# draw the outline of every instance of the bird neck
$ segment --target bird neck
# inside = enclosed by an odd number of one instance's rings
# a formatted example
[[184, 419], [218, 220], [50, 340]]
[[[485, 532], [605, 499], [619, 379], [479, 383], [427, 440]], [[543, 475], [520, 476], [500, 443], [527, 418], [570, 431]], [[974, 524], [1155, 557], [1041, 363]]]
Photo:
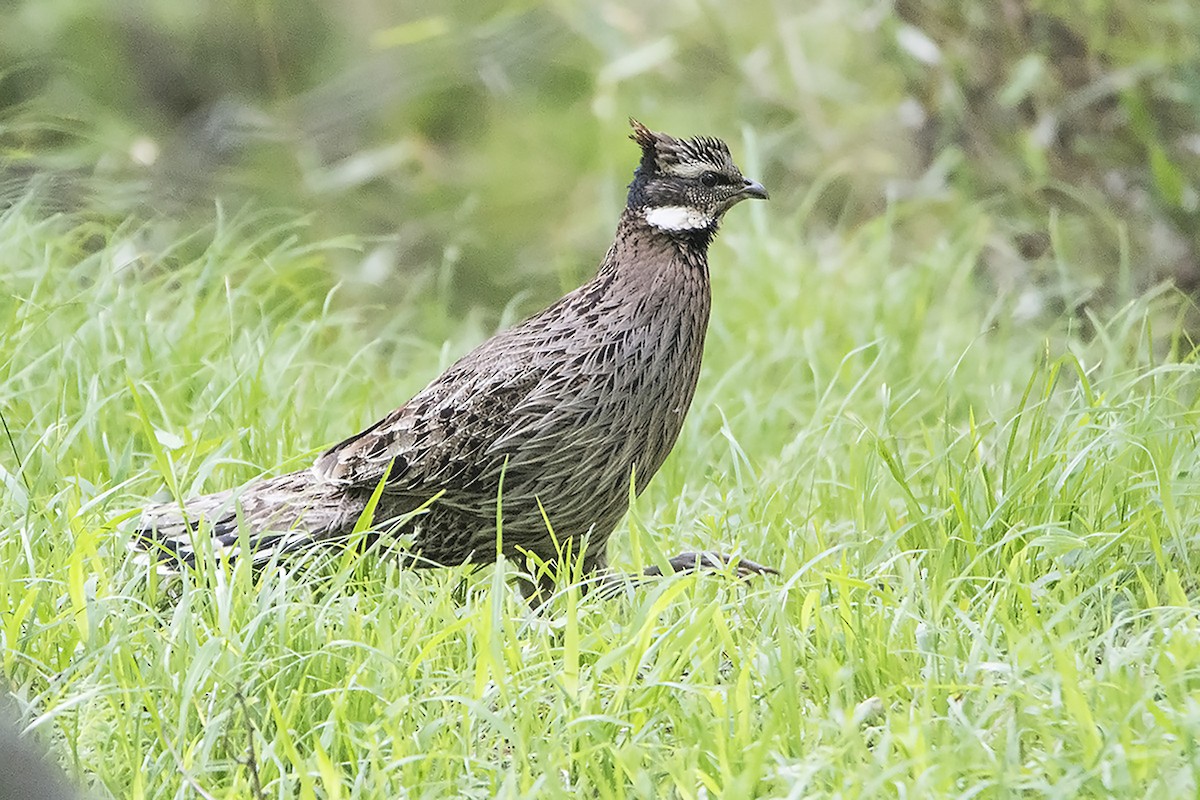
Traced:
[[623, 298], [622, 302], [642, 308], [648, 295], [661, 293], [678, 298], [689, 297], [707, 308], [709, 293], [709, 276], [707, 258], [707, 240], [703, 238], [671, 235], [647, 223], [643, 215], [634, 209], [626, 209], [619, 221], [613, 243], [593, 279], [579, 290], [597, 303], [603, 298]]
[[[656, 209], [646, 206], [630, 206], [625, 209], [618, 225], [617, 238], [630, 238], [678, 253], [687, 262], [706, 269], [708, 248], [717, 232], [719, 221], [712, 219], [689, 219], [681, 213], [683, 209]], [[664, 220], [663, 211], [669, 212]]]

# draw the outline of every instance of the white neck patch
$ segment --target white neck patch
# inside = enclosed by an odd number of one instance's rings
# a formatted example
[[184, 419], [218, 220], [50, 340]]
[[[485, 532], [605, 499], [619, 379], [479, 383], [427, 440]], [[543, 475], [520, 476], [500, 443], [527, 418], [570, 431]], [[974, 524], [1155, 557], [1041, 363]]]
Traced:
[[644, 216], [648, 224], [661, 230], [672, 231], [693, 230], [709, 227], [713, 222], [713, 218], [707, 214], [695, 208], [682, 206], [666, 206], [646, 209]]

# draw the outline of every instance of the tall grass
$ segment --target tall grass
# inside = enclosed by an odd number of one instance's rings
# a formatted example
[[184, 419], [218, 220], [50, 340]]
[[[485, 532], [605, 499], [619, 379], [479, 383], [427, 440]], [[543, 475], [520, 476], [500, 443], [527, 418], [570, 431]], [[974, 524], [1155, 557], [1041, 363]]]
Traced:
[[290, 468], [404, 400], [493, 326], [449, 317], [436, 303], [399, 302], [373, 307], [341, 301], [327, 261], [355, 255], [353, 242], [306, 245], [302, 221], [215, 209], [210, 227], [162, 247], [149, 228], [43, 214], [29, 201], [0, 215], [6, 269], [0, 275], [0, 411], [12, 439], [0, 442], [0, 668], [22, 707], [23, 724], [100, 797], [462, 797], [1185, 796], [1196, 791], [1200, 628], [1196, 621], [1200, 374], [1173, 327], [1174, 297], [1148, 295], [1082, 331], [1069, 319], [1044, 329], [1020, 322], [979, 288], [973, 273], [988, 236], [986, 214], [963, 207], [929, 250], [914, 259], [895, 247], [895, 212], [826, 240], [805, 241], [802, 213], [771, 206], [733, 215], [712, 253], [715, 309], [702, 382], [678, 449], [614, 538], [614, 562], [625, 569], [659, 551], [718, 547], [781, 567], [782, 577], [741, 584], [721, 575], [673, 576], [607, 600], [566, 587], [541, 614], [530, 611], [508, 579], [517, 567], [404, 571], [392, 560], [329, 553], [252, 574], [245, 566], [205, 565], [174, 587], [159, 586], [127, 556], [125, 519], [157, 491], [199, 492]]

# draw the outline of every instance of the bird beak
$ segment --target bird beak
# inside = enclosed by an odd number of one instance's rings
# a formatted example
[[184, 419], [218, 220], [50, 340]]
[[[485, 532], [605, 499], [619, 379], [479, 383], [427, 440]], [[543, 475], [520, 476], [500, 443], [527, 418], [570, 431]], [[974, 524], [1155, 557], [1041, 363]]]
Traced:
[[743, 198], [769, 199], [769, 195], [765, 187], [759, 182], [746, 178], [744, 181], [744, 185], [740, 193]]

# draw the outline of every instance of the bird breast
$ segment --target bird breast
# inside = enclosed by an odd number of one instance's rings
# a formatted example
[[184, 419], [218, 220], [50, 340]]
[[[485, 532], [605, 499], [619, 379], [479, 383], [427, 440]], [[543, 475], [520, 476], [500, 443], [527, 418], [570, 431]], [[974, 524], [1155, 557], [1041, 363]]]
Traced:
[[626, 506], [632, 473], [636, 476], [635, 491], [640, 492], [666, 459], [678, 436], [698, 380], [710, 304], [706, 264], [689, 262], [670, 247], [658, 259], [620, 260], [620, 269], [602, 269], [595, 280], [566, 298], [566, 306], [545, 320], [543, 362], [555, 364], [516, 411], [520, 421], [495, 445], [509, 460], [505, 488], [541, 501], [554, 524], [571, 532], [582, 527], [614, 525]]

